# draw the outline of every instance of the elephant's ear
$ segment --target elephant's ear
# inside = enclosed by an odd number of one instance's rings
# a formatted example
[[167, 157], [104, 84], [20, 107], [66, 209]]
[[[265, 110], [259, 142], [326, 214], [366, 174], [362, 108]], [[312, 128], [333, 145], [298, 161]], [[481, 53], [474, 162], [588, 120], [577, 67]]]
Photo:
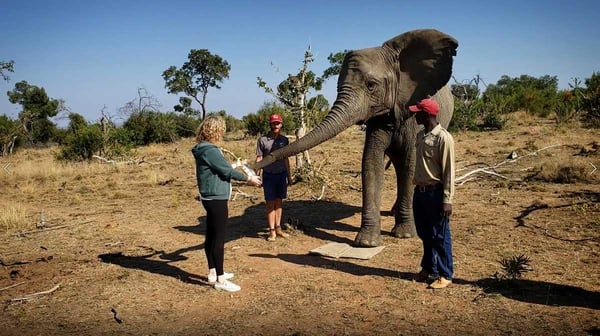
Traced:
[[401, 71], [409, 75], [412, 80], [416, 83], [415, 91], [412, 98], [419, 99], [428, 95], [433, 95], [447, 83], [451, 77], [452, 72], [453, 56], [455, 56], [458, 43], [453, 37], [433, 29], [423, 29], [410, 31], [395, 37], [384, 43], [382, 47], [391, 49], [396, 55]]

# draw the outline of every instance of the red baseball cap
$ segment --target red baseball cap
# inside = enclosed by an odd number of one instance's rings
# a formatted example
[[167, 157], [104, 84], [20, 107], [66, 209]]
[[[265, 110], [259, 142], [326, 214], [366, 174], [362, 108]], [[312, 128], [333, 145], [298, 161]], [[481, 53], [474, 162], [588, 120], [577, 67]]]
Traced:
[[415, 105], [410, 106], [408, 107], [409, 111], [414, 112], [418, 112], [423, 111], [431, 115], [436, 116], [438, 116], [437, 115], [439, 111], [439, 106], [438, 104], [435, 100], [428, 98], [424, 99], [423, 99]]
[[269, 123], [280, 122], [281, 122], [282, 124], [283, 120], [281, 116], [282, 115], [276, 114], [274, 114], [270, 115]]

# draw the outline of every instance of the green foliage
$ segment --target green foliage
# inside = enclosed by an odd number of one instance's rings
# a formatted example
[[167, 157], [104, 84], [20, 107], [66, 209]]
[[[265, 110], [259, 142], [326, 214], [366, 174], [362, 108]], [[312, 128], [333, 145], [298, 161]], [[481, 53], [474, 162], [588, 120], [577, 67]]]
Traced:
[[12, 60], [8, 61], [0, 61], [0, 76], [6, 81], [8, 81], [10, 78], [7, 73], [8, 72], [14, 72], [14, 61]]
[[306, 114], [305, 116], [307, 125], [310, 128], [312, 128], [322, 121], [329, 111], [330, 107], [328, 100], [321, 93], [316, 96], [308, 100]]
[[530, 266], [531, 259], [523, 254], [517, 256], [513, 256], [509, 258], [502, 259], [500, 262], [503, 272], [504, 273], [502, 277], [514, 280], [522, 277], [523, 273], [528, 272], [532, 270]]
[[555, 100], [555, 107], [556, 121], [559, 125], [567, 123], [577, 119], [579, 113], [579, 109], [581, 104], [580, 99], [577, 98], [578, 95], [573, 94], [573, 92], [578, 90], [562, 90], [557, 93]]
[[488, 130], [492, 129], [496, 130], [500, 130], [505, 128], [508, 119], [507, 115], [509, 112], [508, 105], [510, 100], [506, 97], [498, 95], [487, 95], [486, 97], [481, 99], [479, 103], [480, 105], [480, 113], [482, 122], [479, 126], [479, 130]]
[[594, 72], [590, 78], [585, 79], [586, 88], [583, 92], [583, 96], [581, 100], [581, 107], [584, 112], [584, 124], [589, 127], [600, 128], [600, 72]]
[[476, 76], [468, 83], [451, 85], [451, 92], [453, 93], [455, 104], [454, 114], [449, 127], [450, 130], [479, 130], [502, 129], [506, 126], [506, 117], [503, 115], [507, 113], [507, 100], [502, 96], [498, 94], [490, 94], [480, 97], [480, 91], [479, 87], [482, 82], [480, 76]]
[[87, 126], [87, 122], [83, 116], [79, 114], [75, 113], [70, 113], [68, 117], [70, 121], [69, 122], [67, 129], [69, 132], [74, 134], [78, 133], [78, 131]]
[[19, 115], [20, 122], [23, 125], [30, 142], [34, 143], [39, 142], [45, 142], [51, 139], [56, 127], [49, 119], [57, 114], [62, 102], [59, 100], [49, 98], [44, 89], [27, 83], [26, 81], [21, 81], [17, 83], [12, 91], [7, 92], [10, 102], [14, 104], [19, 104], [23, 107]]
[[171, 142], [176, 140], [179, 138], [177, 130], [177, 123], [175, 122], [174, 113], [170, 114], [165, 114], [158, 112], [151, 112], [145, 112], [135, 113], [130, 116], [123, 125], [123, 128], [129, 132], [132, 143], [136, 145], [147, 145], [151, 143], [158, 143]]
[[502, 99], [506, 104], [506, 112], [508, 113], [520, 110], [524, 110], [533, 115], [546, 117], [554, 111], [555, 103], [555, 99], [558, 87], [558, 78], [555, 76], [550, 76], [546, 75], [538, 78], [526, 75], [522, 75], [519, 77], [511, 78], [505, 75], [494, 85], [489, 85], [483, 95], [484, 99], [491, 96], [499, 97], [503, 97]]
[[467, 101], [459, 99], [455, 99], [454, 104], [454, 111], [449, 127], [449, 131], [457, 131], [478, 130], [478, 114], [477, 101]]
[[176, 129], [178, 137], [186, 138], [195, 136], [196, 131], [200, 124], [200, 120], [190, 115], [182, 114], [184, 115], [177, 114], [173, 114], [172, 117], [175, 121]]
[[22, 126], [18, 120], [13, 120], [8, 117], [4, 115], [0, 115], [0, 156], [4, 156], [8, 155], [16, 148], [22, 145], [22, 137], [23, 131]]
[[243, 122], [245, 123], [248, 134], [253, 136], [266, 134], [270, 131], [269, 122], [269, 116], [272, 114], [280, 114], [284, 120], [282, 132], [287, 133], [293, 132], [296, 128], [296, 124], [293, 115], [286, 109], [282, 105], [275, 102], [267, 102], [255, 113], [257, 114], [251, 113], [243, 117]]
[[[192, 49], [188, 55], [188, 61], [184, 63], [181, 68], [171, 66], [163, 72], [162, 76], [165, 81], [165, 86], [170, 94], [175, 94], [182, 93], [198, 102], [202, 109], [202, 119], [206, 114], [206, 108], [205, 104], [206, 98], [209, 88], [213, 88], [220, 89], [220, 83], [225, 79], [229, 78], [229, 72], [231, 68], [228, 62], [221, 58], [220, 56], [211, 54], [207, 49]], [[191, 101], [184, 101], [180, 100], [180, 105], [174, 109], [177, 111], [185, 111], [189, 113], [194, 111], [190, 109]]]
[[58, 160], [76, 161], [91, 160], [93, 155], [97, 155], [102, 148], [103, 138], [99, 125], [89, 125], [82, 125], [73, 133], [68, 134], [65, 140], [65, 144], [61, 149], [60, 153], [56, 156]]
[[328, 60], [331, 66], [324, 71], [322, 77], [323, 79], [327, 79], [331, 77], [339, 75], [342, 67], [343, 61], [346, 56], [351, 50], [343, 50], [345, 51], [338, 52], [334, 54], [332, 53], [328, 56]]

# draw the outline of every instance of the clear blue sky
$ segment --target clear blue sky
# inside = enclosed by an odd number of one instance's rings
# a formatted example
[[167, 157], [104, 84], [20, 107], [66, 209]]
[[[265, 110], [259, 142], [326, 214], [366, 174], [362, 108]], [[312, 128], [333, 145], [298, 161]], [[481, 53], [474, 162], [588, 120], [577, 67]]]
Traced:
[[[59, 1], [32, 0], [28, 1], [0, 1], [0, 61], [14, 60], [15, 64], [10, 82], [0, 81], [0, 113], [16, 118], [21, 106], [10, 104], [5, 92], [13, 89], [16, 82], [24, 80], [33, 85], [44, 87], [51, 98], [63, 99], [71, 111], [81, 114], [89, 121], [97, 121], [103, 106], [113, 116], [119, 108], [137, 97], [137, 89], [142, 86], [162, 104], [161, 111], [170, 111], [179, 98], [166, 92], [161, 73], [171, 65], [181, 67], [191, 49], [206, 49], [228, 61], [231, 66], [230, 78], [222, 82], [222, 90], [210, 89], [207, 98], [208, 111], [222, 110], [239, 118], [258, 109], [266, 101], [273, 99], [256, 85], [256, 76], [262, 77], [273, 88], [290, 73], [298, 73], [306, 46], [311, 45], [315, 59], [310, 68], [319, 76], [328, 65], [327, 56], [332, 52], [378, 46], [390, 38], [412, 29], [435, 28], [451, 35], [460, 41], [453, 74], [458, 82], [465, 82], [478, 74], [487, 84], [494, 84], [503, 75], [515, 77], [525, 74], [537, 77], [544, 75], [558, 76], [560, 88], [566, 88], [574, 76], [583, 79], [600, 70], [600, 0], [545, 1], [528, 0], [480, 1], [376, 1], [333, 1], [321, 0], [241, 1], [63, 0]], [[335, 79], [329, 79], [323, 92], [331, 104], [335, 99]]]

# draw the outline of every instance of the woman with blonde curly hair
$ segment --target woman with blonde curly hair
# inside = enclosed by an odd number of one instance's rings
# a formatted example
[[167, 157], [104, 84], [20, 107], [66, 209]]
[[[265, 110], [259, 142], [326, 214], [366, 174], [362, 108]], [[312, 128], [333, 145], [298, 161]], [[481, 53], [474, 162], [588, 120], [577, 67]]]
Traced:
[[249, 185], [261, 186], [261, 182], [258, 176], [247, 176], [236, 170], [228, 163], [220, 149], [215, 144], [220, 142], [225, 131], [225, 123], [223, 119], [217, 116], [207, 116], [201, 124], [196, 135], [197, 144], [193, 147], [192, 152], [195, 158], [197, 183], [202, 204], [206, 212], [206, 233], [204, 247], [209, 269], [208, 276], [208, 282], [213, 283], [216, 289], [232, 292], [239, 291], [241, 287], [228, 280], [234, 277], [234, 273], [228, 273], [223, 271], [225, 238], [228, 220], [228, 201], [231, 195], [231, 179], [246, 181]]

